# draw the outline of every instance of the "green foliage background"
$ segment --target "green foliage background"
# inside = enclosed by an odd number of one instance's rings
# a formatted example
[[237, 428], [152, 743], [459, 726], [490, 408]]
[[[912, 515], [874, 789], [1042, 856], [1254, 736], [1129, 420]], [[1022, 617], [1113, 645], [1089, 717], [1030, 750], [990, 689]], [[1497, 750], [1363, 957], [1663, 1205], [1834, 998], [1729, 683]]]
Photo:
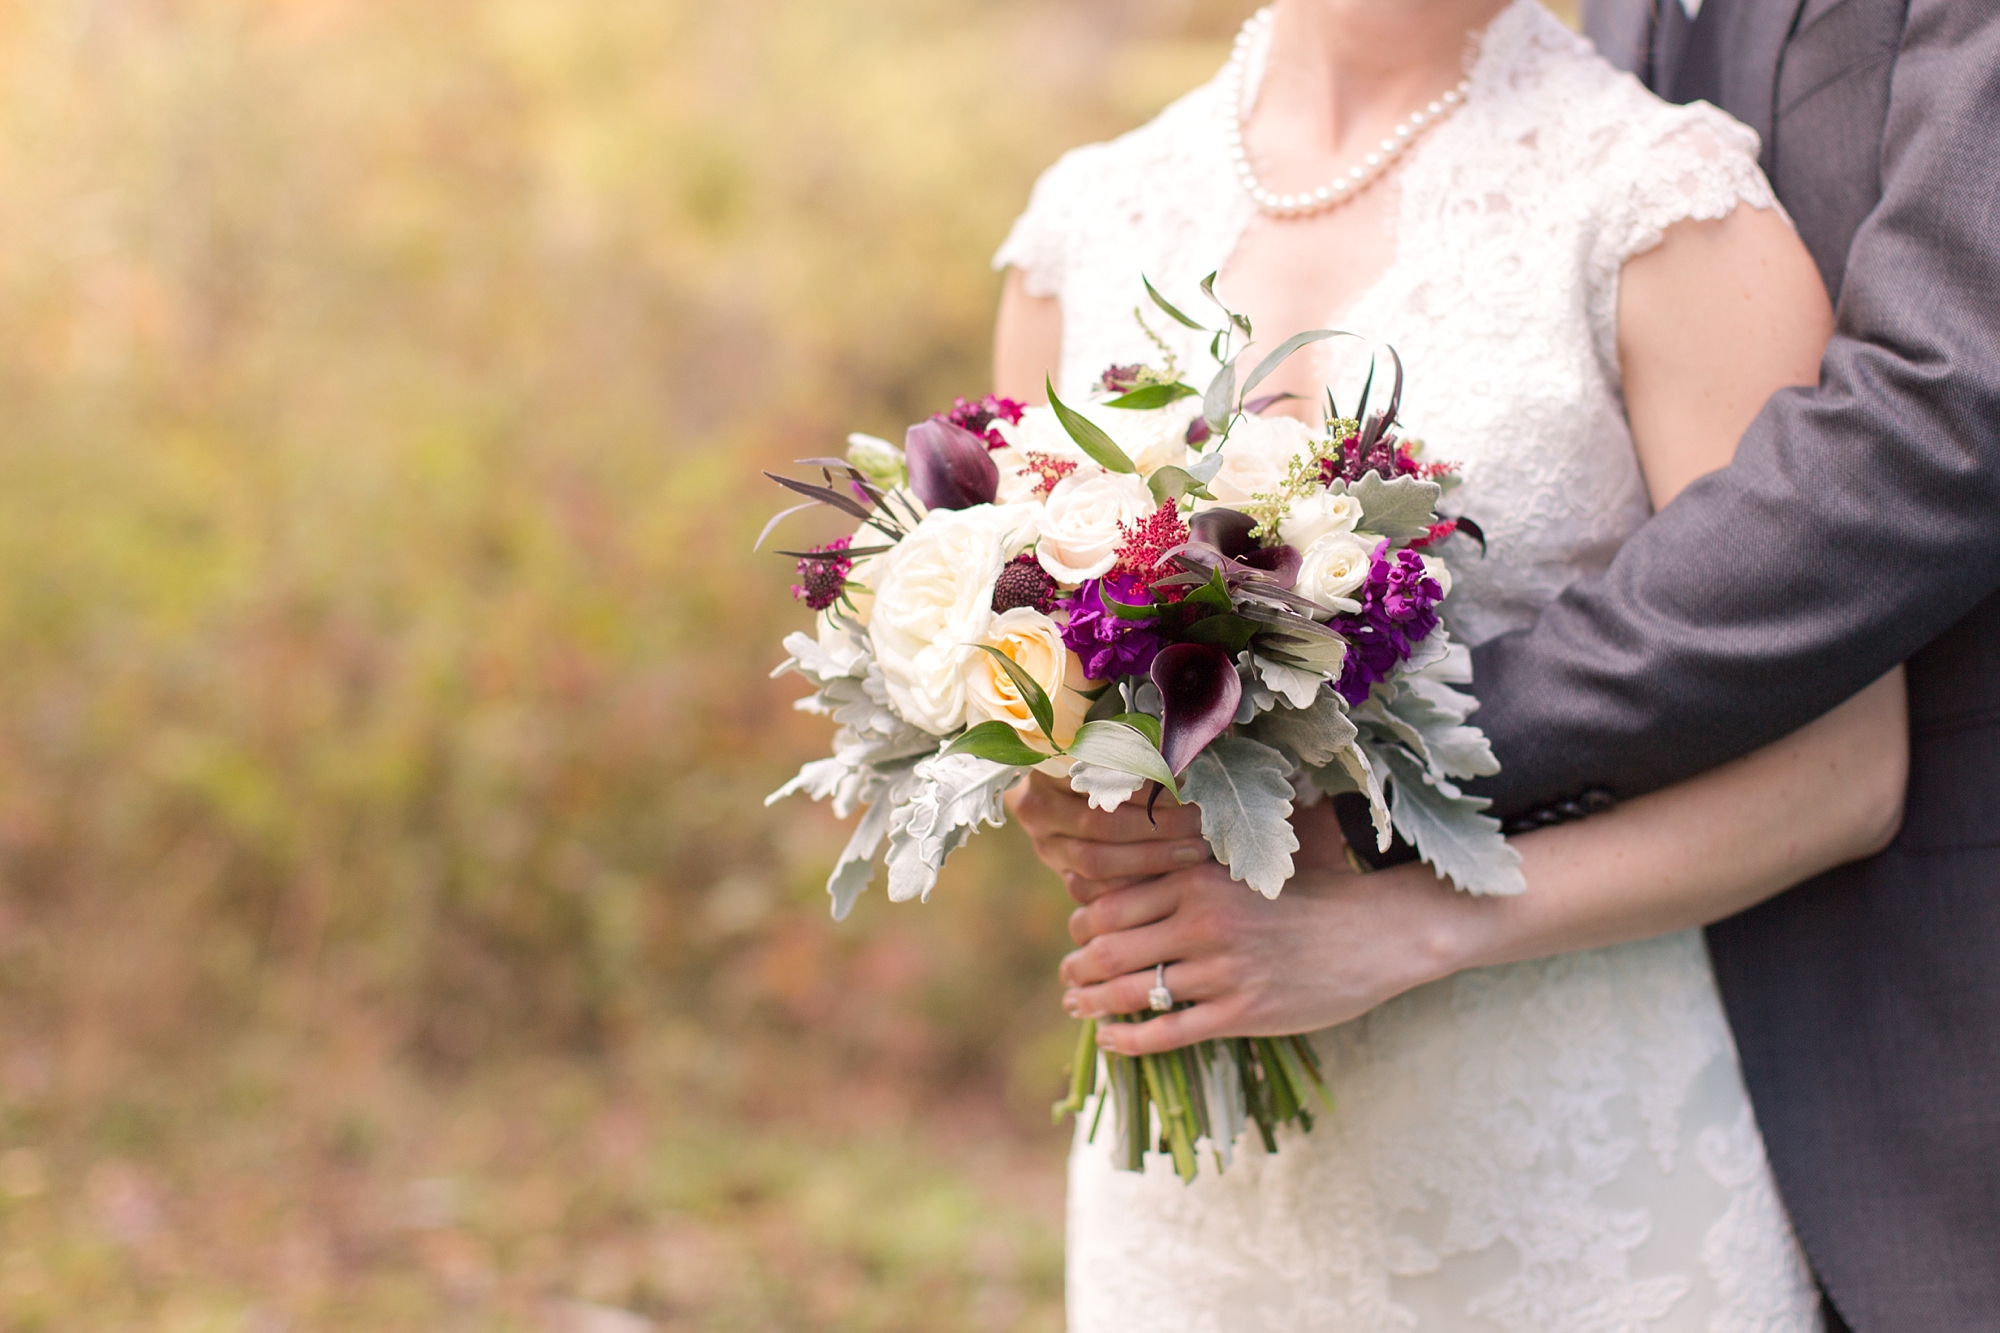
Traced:
[[984, 384], [996, 279], [985, 263], [1038, 171], [1065, 147], [1134, 125], [1214, 69], [1244, 5], [963, 0], [591, 0], [43, 0], [0, 8], [0, 1005], [0, 1324], [12, 1328], [601, 1328], [616, 1308], [670, 1327], [1056, 1327], [1061, 1136], [1045, 1124], [1066, 1047], [1052, 976], [1067, 904], [1012, 834], [986, 837], [927, 906], [891, 910], [878, 894], [836, 929], [819, 886], [841, 835], [821, 811], [760, 801], [827, 737], [767, 675], [783, 630], [800, 625], [784, 565], [747, 549], [779, 498], [757, 469], [907, 423]]
[[843, 834], [819, 809], [760, 803], [827, 735], [767, 673], [800, 613], [783, 563], [747, 550], [780, 497], [757, 470], [903, 425], [986, 385], [995, 248], [1037, 173], [1064, 148], [1136, 125], [1216, 69], [1249, 3], [1193, 0], [26, 0], [0, 6], [0, 1328], [23, 1329], [1050, 1329], [1060, 1327], [1061, 1132], [1046, 1124], [1069, 1045], [1053, 979], [1068, 904], [1013, 833], [982, 836], [927, 905], [890, 908], [877, 892], [835, 928], [820, 885]]

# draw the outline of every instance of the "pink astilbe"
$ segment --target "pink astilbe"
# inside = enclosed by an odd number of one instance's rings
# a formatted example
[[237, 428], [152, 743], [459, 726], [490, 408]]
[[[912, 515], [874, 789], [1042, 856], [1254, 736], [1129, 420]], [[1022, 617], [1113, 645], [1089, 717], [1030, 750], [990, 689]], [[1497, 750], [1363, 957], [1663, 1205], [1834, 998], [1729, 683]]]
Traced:
[[1059, 482], [1076, 471], [1078, 465], [1075, 460], [1038, 452], [1029, 452], [1023, 455], [1023, 469], [1033, 473], [1039, 478], [1033, 492], [1039, 498], [1046, 500]]
[[1152, 514], [1135, 524], [1120, 523], [1123, 539], [1112, 572], [1134, 581], [1133, 586], [1161, 601], [1178, 602], [1186, 593], [1179, 587], [1155, 588], [1157, 580], [1180, 572], [1172, 563], [1162, 564], [1161, 559], [1166, 553], [1187, 544], [1191, 531], [1173, 503], [1164, 503]]

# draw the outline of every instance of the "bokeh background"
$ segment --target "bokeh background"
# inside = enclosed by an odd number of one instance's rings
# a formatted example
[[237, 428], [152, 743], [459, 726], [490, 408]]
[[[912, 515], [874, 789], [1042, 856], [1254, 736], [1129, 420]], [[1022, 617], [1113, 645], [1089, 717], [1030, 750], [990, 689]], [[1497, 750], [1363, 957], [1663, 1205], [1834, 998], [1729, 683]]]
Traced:
[[748, 550], [779, 496], [757, 469], [836, 449], [849, 429], [887, 433], [986, 386], [995, 248], [1038, 171], [1066, 147], [1134, 126], [1217, 68], [1249, 3], [1196, 0], [14, 0], [0, 4], [0, 1328], [11, 1330], [1057, 1330], [1064, 1132], [1048, 1124], [1070, 1044], [1053, 976], [1068, 905], [1013, 831], [983, 834], [924, 907], [868, 896], [846, 924], [830, 922], [821, 884], [843, 834], [821, 809], [760, 801], [827, 740], [823, 722], [790, 711], [799, 683], [767, 680], [783, 631], [802, 626], [784, 562]]

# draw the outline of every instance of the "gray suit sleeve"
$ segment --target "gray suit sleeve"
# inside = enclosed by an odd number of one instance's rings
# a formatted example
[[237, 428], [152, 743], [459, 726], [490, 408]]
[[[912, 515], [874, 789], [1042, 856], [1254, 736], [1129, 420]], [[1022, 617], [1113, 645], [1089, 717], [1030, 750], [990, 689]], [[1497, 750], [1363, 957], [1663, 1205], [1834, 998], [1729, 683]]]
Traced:
[[1856, 233], [1819, 387], [1778, 393], [1747, 432], [1730, 467], [1696, 482], [1634, 535], [1605, 573], [1576, 583], [1528, 629], [1484, 644], [1474, 654], [1479, 717], [1505, 767], [1478, 787], [1504, 818], [1596, 786], [1626, 798], [1663, 787], [1759, 748], [1833, 708], [1952, 625], [2000, 585], [2000, 7], [1983, 0], [1913, 0], [1891, 88], [1882, 164], [1882, 197]]

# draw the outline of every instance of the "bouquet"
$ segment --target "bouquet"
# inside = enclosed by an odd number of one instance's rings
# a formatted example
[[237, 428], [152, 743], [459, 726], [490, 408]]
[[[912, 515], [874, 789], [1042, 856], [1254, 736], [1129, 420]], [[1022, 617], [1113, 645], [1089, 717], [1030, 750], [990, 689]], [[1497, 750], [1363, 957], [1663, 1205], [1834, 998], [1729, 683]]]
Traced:
[[[891, 900], [926, 899], [947, 856], [983, 824], [1004, 824], [1003, 795], [1032, 768], [1059, 778], [1101, 810], [1164, 796], [1200, 807], [1202, 835], [1233, 878], [1275, 897], [1293, 873], [1293, 807], [1348, 792], [1364, 800], [1379, 848], [1399, 832], [1438, 873], [1469, 893], [1519, 893], [1525, 883], [1495, 820], [1456, 784], [1499, 769], [1471, 714], [1469, 658], [1440, 621], [1451, 575], [1428, 548], [1477, 526], [1436, 512], [1456, 474], [1395, 432], [1404, 370], [1394, 351], [1387, 402], [1370, 412], [1373, 368], [1351, 416], [1328, 393], [1319, 428], [1266, 411], [1284, 396], [1254, 393], [1301, 346], [1346, 334], [1320, 329], [1290, 338], [1240, 378], [1236, 348], [1252, 336], [1250, 322], [1220, 304], [1220, 328], [1206, 328], [1146, 286], [1162, 315], [1207, 334], [1215, 368], [1204, 389], [1188, 384], [1161, 338], [1162, 364], [1109, 367], [1090, 400], [1067, 404], [1050, 389], [1045, 409], [989, 396], [911, 426], [902, 445], [854, 434], [844, 458], [811, 459], [818, 482], [767, 474], [806, 500], [775, 518], [826, 505], [856, 520], [854, 534], [798, 552], [796, 595], [818, 614], [817, 635], [790, 634], [783, 666], [815, 687], [798, 706], [834, 720], [833, 755], [808, 764], [770, 800], [802, 792], [861, 818], [828, 881], [836, 918], [845, 916], [883, 858]], [[1310, 1096], [1327, 1097], [1310, 1043], [1294, 1037], [1214, 1040], [1162, 1056], [1105, 1058], [1122, 1165], [1137, 1170], [1154, 1142], [1190, 1180], [1205, 1140], [1222, 1170], [1249, 1123], [1272, 1151], [1278, 1124], [1311, 1125]], [[1095, 1024], [1084, 1025], [1063, 1112], [1080, 1112], [1097, 1086]]]

